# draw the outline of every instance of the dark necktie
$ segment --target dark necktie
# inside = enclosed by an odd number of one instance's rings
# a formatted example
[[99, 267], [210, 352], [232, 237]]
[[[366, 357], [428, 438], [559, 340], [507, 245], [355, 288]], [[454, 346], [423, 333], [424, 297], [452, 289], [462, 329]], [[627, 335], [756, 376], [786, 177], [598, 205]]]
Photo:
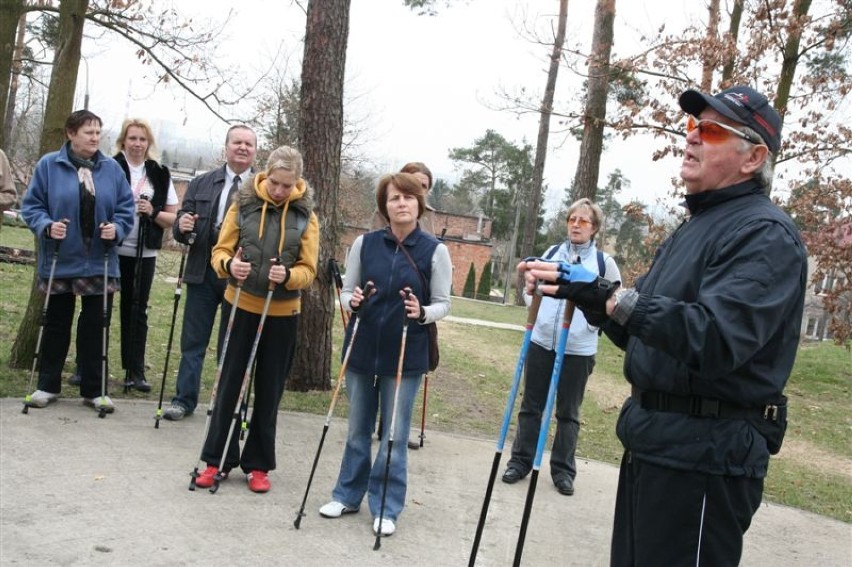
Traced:
[[236, 175], [233, 180], [232, 185], [228, 193], [228, 198], [226, 206], [226, 211], [230, 204], [233, 199], [235, 193], [238, 191], [241, 180], [240, 176]]
[[[227, 200], [224, 207], [223, 215], [221, 221], [216, 223], [213, 228], [210, 235], [211, 239], [211, 245], [214, 245], [218, 239], [219, 232], [221, 228], [221, 225], [224, 221], [224, 217], [236, 192], [238, 191], [240, 182], [241, 180], [239, 175], [235, 175], [231, 186], [227, 195]], [[221, 191], [214, 208], [218, 218], [218, 212], [220, 204], [219, 201], [222, 196]]]

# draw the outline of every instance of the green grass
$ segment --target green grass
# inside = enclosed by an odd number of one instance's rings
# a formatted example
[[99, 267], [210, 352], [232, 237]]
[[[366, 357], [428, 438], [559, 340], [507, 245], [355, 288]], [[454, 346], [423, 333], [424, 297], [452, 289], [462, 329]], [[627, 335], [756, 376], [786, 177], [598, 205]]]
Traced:
[[[787, 390], [790, 401], [790, 425], [782, 452], [771, 460], [765, 491], [765, 499], [852, 522], [852, 417], [849, 413], [852, 382], [852, 360], [848, 351], [827, 343], [802, 345]], [[430, 429], [495, 440], [499, 432], [523, 333], [448, 321], [440, 321], [441, 366], [429, 381], [427, 440]], [[619, 406], [630, 390], [622, 375], [623, 354], [606, 339], [602, 339], [582, 410], [582, 428], [577, 452], [579, 457], [617, 464], [622, 451], [614, 432]], [[8, 354], [26, 306], [33, 267], [0, 263], [0, 373], [0, 397], [22, 397], [27, 389], [29, 369], [9, 369]], [[174, 299], [174, 282], [179, 262], [179, 253], [164, 250], [158, 261], [149, 318], [148, 378], [155, 390], [146, 396], [134, 392], [127, 396], [156, 400], [159, 390]], [[453, 316], [524, 325], [526, 317], [524, 308], [453, 297]], [[332, 391], [305, 392], [286, 392], [282, 404], [283, 409], [326, 415]], [[124, 380], [118, 364], [119, 327], [113, 323], [110, 355], [113, 395], [124, 398], [120, 385]], [[6, 226], [0, 232], [0, 245], [32, 248], [32, 237], [28, 230]], [[183, 306], [180, 305], [166, 387], [166, 403], [173, 389], [179, 357], [179, 337]], [[209, 349], [203, 377], [201, 404], [208, 404], [215, 367], [215, 349]], [[341, 330], [338, 316], [334, 335], [333, 380], [337, 378]], [[335, 414], [344, 417], [349, 407], [343, 394], [337, 404]], [[419, 397], [415, 409], [414, 426], [419, 430], [421, 403]], [[73, 343], [65, 371], [72, 372]], [[75, 396], [74, 389], [65, 387], [63, 395]], [[506, 450], [515, 434], [510, 431]]]

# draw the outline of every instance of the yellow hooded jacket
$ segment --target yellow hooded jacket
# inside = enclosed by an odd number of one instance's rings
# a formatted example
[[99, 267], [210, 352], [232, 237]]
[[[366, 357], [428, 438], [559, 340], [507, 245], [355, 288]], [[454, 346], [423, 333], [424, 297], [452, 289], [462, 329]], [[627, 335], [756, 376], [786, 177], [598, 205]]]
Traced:
[[[318, 219], [312, 211], [312, 192], [305, 181], [300, 178], [285, 201], [276, 203], [269, 196], [266, 186], [266, 174], [262, 172], [244, 182], [234, 203], [230, 205], [222, 224], [217, 244], [212, 250], [211, 265], [220, 278], [230, 278], [224, 298], [233, 304], [236, 293], [235, 281], [230, 276], [228, 268], [239, 247], [240, 237], [263, 240], [268, 207], [274, 207], [281, 210], [279, 238], [277, 248], [280, 255], [284, 244], [285, 226], [288, 208], [297, 201], [302, 201], [301, 206], [306, 206], [310, 210], [308, 223], [302, 234], [298, 258], [288, 269], [288, 276], [282, 284], [287, 290], [299, 290], [308, 288], [315, 279], [318, 259], [319, 237]], [[241, 234], [239, 223], [239, 203], [252, 197], [263, 202], [258, 235]], [[300, 295], [283, 299], [273, 299], [270, 303], [268, 314], [272, 316], [291, 316], [300, 313], [301, 306]], [[262, 314], [265, 298], [243, 291], [239, 299], [239, 309], [253, 313]], [[256, 261], [252, 260], [253, 270], [257, 269]]]

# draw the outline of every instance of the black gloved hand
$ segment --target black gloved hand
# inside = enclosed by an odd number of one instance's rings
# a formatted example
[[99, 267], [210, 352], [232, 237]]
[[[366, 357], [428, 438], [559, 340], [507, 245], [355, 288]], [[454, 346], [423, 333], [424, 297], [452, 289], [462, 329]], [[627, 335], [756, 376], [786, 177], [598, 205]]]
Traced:
[[578, 306], [578, 307], [583, 314], [588, 324], [595, 327], [601, 327], [609, 320], [609, 316], [607, 315], [605, 311], [601, 312]]
[[584, 313], [589, 312], [606, 315], [606, 302], [616, 290], [616, 285], [609, 281], [601, 277], [597, 277], [589, 282], [581, 281], [577, 281], [566, 283], [560, 283], [557, 287], [557, 291], [553, 296], [560, 299], [567, 299], [574, 302]]

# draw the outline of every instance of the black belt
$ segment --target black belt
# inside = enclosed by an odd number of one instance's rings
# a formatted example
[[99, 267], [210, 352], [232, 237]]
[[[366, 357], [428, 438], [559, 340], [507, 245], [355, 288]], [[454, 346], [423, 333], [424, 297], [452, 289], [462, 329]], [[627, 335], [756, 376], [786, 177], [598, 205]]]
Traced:
[[632, 397], [642, 408], [647, 410], [679, 413], [697, 417], [704, 417], [730, 419], [740, 419], [757, 418], [769, 421], [778, 421], [786, 418], [786, 404], [770, 404], [759, 407], [747, 408], [716, 399], [697, 395], [682, 396], [658, 391], [643, 391], [633, 386], [632, 391]]

